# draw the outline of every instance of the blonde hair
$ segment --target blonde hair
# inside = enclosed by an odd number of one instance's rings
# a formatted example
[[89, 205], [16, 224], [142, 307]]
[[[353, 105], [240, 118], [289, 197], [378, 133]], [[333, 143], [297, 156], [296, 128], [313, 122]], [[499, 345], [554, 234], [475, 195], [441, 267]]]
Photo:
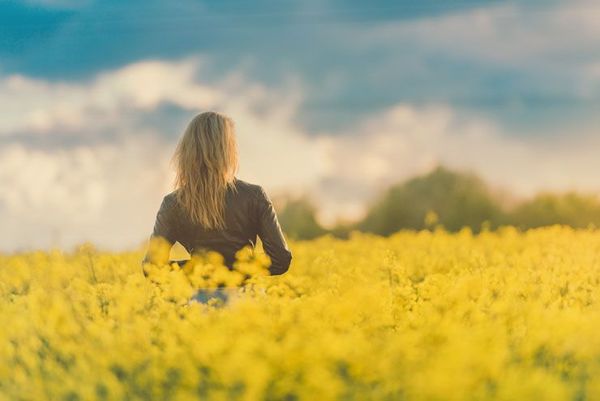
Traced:
[[176, 173], [175, 184], [177, 200], [187, 212], [192, 221], [201, 225], [208, 229], [221, 229], [225, 227], [224, 211], [225, 195], [228, 188], [235, 190], [234, 182], [238, 167], [238, 156], [234, 122], [231, 118], [216, 112], [204, 112], [194, 117], [188, 125], [182, 137], [177, 146], [173, 159], [176, 165]]

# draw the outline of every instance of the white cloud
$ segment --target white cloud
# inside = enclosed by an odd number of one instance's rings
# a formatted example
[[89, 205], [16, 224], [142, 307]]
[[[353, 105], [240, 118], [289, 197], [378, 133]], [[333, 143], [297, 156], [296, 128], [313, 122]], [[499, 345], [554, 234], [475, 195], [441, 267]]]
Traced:
[[[542, 65], [551, 69], [571, 62], [577, 65], [582, 61], [575, 57], [564, 57], [573, 54], [575, 49], [584, 50], [597, 50], [600, 33], [600, 25], [597, 20], [597, 15], [600, 10], [600, 3], [594, 0], [574, 0], [552, 4], [500, 3], [460, 13], [445, 14], [438, 17], [419, 19], [406, 23], [390, 22], [374, 28], [362, 39], [368, 42], [379, 41], [387, 42], [399, 37], [414, 38], [415, 43], [420, 46], [425, 46], [430, 50], [437, 50], [445, 53], [451, 51], [462, 56], [470, 55], [481, 62], [491, 62], [497, 65]], [[579, 55], [586, 53], [579, 51]]]
[[[523, 95], [553, 98], [564, 96], [585, 99], [597, 99], [600, 94], [600, 79], [594, 66], [600, 56], [600, 25], [598, 21], [600, 2], [593, 0], [572, 0], [551, 2], [500, 2], [457, 13], [444, 14], [439, 16], [408, 21], [388, 21], [354, 34], [356, 47], [364, 49], [379, 49], [388, 51], [389, 61], [381, 66], [386, 72], [393, 68], [399, 71], [419, 77], [423, 70], [427, 72], [426, 77], [430, 77], [439, 66], [430, 64], [427, 60], [446, 60], [447, 65], [439, 69], [442, 74], [452, 73], [452, 68], [466, 68], [474, 72], [471, 82], [468, 78], [456, 83], [449, 79], [440, 82], [440, 94], [449, 88], [455, 96], [513, 96], [516, 102]], [[485, 81], [481, 81], [481, 71], [486, 71]], [[470, 92], [475, 84], [476, 93]], [[456, 72], [464, 77], [462, 70]]]
[[201, 66], [201, 60], [197, 58], [190, 58], [178, 63], [167, 63], [159, 61], [145, 61], [132, 64], [118, 70], [100, 74], [97, 78], [90, 82], [81, 83], [49, 82], [18, 75], [12, 75], [0, 80], [0, 106], [5, 117], [0, 122], [0, 136], [22, 131], [41, 134], [58, 130], [86, 132], [92, 121], [107, 126], [118, 124], [123, 115], [129, 111], [152, 110], [164, 101], [186, 109], [202, 109], [220, 103], [220, 93], [212, 87], [195, 83], [195, 77]]
[[21, 144], [13, 144], [0, 149], [0, 218], [3, 222], [0, 239], [3, 249], [47, 247], [53, 245], [71, 245], [90, 239], [101, 245], [117, 249], [134, 246], [141, 240], [141, 235], [151, 227], [152, 221], [145, 221], [153, 215], [157, 206], [157, 197], [168, 189], [167, 184], [170, 178], [168, 171], [168, 147], [154, 137], [140, 136], [122, 140], [116, 143], [45, 151], [30, 149]]

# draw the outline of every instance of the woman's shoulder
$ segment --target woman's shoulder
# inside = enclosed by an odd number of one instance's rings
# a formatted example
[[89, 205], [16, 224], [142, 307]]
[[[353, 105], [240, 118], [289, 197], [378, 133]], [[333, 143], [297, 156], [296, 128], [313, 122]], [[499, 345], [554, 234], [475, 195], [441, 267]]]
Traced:
[[262, 194], [263, 190], [261, 186], [257, 184], [251, 183], [247, 181], [236, 178], [235, 181], [235, 186], [237, 191], [243, 191], [243, 192], [252, 194], [254, 196], [258, 196]]
[[180, 190], [176, 189], [171, 192], [165, 195], [164, 194], [163, 201], [166, 202], [170, 203], [177, 200], [177, 194], [179, 191]]
[[172, 209], [178, 204], [177, 199], [177, 190], [175, 190], [163, 196], [162, 202], [160, 208], [161, 210]]

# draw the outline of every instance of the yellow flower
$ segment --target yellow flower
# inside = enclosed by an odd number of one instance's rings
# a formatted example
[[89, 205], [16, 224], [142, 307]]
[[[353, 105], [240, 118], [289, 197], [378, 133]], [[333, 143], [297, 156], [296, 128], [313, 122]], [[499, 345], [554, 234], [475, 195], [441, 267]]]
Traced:
[[[600, 395], [600, 335], [600, 279], [600, 232], [556, 226], [522, 232], [510, 226], [474, 234], [470, 229], [451, 234], [442, 228], [417, 232], [401, 231], [386, 238], [356, 231], [346, 241], [327, 236], [310, 241], [290, 242], [294, 258], [293, 269], [281, 276], [268, 276], [269, 259], [262, 249], [243, 248], [232, 271], [227, 268], [220, 253], [193, 254], [183, 267], [169, 262], [168, 245], [159, 239], [152, 240], [146, 278], [138, 272], [143, 250], [118, 253], [100, 252], [89, 242], [70, 252], [57, 250], [0, 255], [0, 385], [0, 401], [26, 398], [34, 400], [94, 399], [247, 400], [273, 399], [306, 400], [547, 400], [597, 399]], [[199, 288], [212, 295], [205, 303], [189, 301]]]

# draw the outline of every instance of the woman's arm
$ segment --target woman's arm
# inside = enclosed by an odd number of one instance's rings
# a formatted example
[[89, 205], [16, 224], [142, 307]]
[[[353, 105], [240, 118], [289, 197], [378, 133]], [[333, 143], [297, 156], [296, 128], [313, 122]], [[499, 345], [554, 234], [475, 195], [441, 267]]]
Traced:
[[163, 264], [169, 261], [171, 247], [177, 240], [177, 226], [173, 195], [170, 194], [164, 197], [156, 217], [153, 233], [150, 237], [147, 252], [142, 262], [142, 266], [146, 263]]
[[257, 211], [258, 211], [258, 235], [262, 242], [264, 250], [271, 260], [271, 264], [269, 268], [271, 275], [279, 275], [284, 273], [288, 270], [292, 259], [292, 255], [286, 242], [272, 203], [270, 199], [262, 187], [259, 187]]

